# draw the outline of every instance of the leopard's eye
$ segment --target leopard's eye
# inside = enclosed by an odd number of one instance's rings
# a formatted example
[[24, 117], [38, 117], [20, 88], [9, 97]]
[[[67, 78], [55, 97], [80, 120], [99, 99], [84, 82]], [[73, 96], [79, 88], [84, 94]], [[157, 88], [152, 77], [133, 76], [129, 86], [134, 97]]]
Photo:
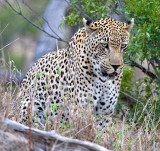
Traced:
[[109, 47], [107, 43], [106, 43], [101, 43], [102, 47], [106, 48], [107, 50]]
[[128, 46], [127, 44], [122, 44], [121, 46], [121, 50], [126, 51]]

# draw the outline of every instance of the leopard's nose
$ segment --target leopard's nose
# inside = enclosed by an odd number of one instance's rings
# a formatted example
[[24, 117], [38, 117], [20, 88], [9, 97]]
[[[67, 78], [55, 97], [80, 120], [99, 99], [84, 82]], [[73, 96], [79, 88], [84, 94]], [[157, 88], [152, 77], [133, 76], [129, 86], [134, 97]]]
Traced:
[[115, 70], [121, 65], [111, 65]]

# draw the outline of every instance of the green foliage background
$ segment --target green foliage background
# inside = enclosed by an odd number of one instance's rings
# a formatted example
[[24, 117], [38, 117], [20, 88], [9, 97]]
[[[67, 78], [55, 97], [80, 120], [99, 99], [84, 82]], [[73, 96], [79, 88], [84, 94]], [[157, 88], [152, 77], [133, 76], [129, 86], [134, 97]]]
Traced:
[[[134, 27], [130, 36], [130, 44], [127, 52], [125, 56], [125, 60], [126, 64], [130, 64], [130, 57], [134, 58], [134, 60], [139, 59], [142, 64], [146, 60], [148, 64], [152, 60], [154, 64], [160, 75], [160, 67], [155, 63], [156, 59], [160, 59], [160, 1], [152, 0], [153, 1], [139, 0], [140, 1], [134, 0], [123, 0], [123, 6], [122, 10], [124, 14], [117, 10], [117, 5], [118, 7], [117, 1], [103, 0], [72, 0], [71, 6], [68, 10], [68, 14], [65, 18], [66, 24], [72, 27], [78, 26], [82, 28], [82, 18], [89, 16], [94, 20], [98, 19], [105, 16], [109, 16], [109, 12], [115, 12], [120, 15], [122, 15], [129, 20], [134, 17], [135, 23]], [[137, 125], [142, 124], [142, 122], [148, 122], [148, 127], [155, 127], [159, 121], [160, 113], [160, 79], [153, 79], [149, 77], [142, 79], [138, 79], [137, 81], [133, 80], [135, 78], [134, 73], [133, 67], [128, 67], [130, 66], [125, 65], [123, 79], [121, 89], [120, 99], [124, 97], [125, 92], [132, 97], [136, 104], [133, 104], [133, 108], [129, 112], [129, 116], [128, 121], [132, 121], [137, 122]], [[118, 112], [122, 104], [116, 107]], [[155, 75], [155, 71], [151, 70], [152, 71]]]
[[[131, 36], [131, 42], [127, 52], [126, 59], [130, 56], [134, 57], [134, 60], [138, 58], [141, 62], [142, 63], [146, 60], [149, 64], [152, 59], [153, 63], [160, 59], [160, 16], [160, 5], [160, 1], [153, 0], [151, 1], [142, 0], [138, 1], [134, 0], [125, 0], [124, 6], [123, 10], [125, 11], [126, 17], [130, 19], [132, 16], [135, 20], [135, 24], [133, 33], [135, 34]], [[133, 110], [134, 112], [137, 107], [136, 117], [136, 121], [137, 119], [140, 121], [146, 120], [150, 121], [150, 125], [149, 126], [153, 125], [153, 123], [159, 121], [160, 113], [160, 82], [158, 79], [154, 80], [148, 77], [144, 78], [146, 79], [140, 79], [135, 83], [134, 84], [135, 89], [136, 99], [140, 101], [137, 105], [139, 106], [134, 106]], [[159, 73], [160, 73], [160, 66], [159, 66], [155, 63], [155, 66]], [[130, 118], [134, 117], [132, 116], [133, 112], [131, 112]], [[148, 102], [148, 104], [145, 109], [145, 105], [147, 104]], [[151, 72], [155, 73], [155, 70]], [[141, 117], [140, 119], [138, 118]]]

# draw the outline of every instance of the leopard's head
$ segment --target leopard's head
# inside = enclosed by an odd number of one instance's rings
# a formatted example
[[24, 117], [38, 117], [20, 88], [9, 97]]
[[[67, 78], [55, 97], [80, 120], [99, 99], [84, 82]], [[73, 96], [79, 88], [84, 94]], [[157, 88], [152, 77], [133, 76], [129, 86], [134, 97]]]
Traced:
[[123, 23], [114, 19], [106, 17], [105, 18], [101, 18], [100, 20], [93, 22], [88, 21], [85, 19], [83, 19], [83, 23], [85, 27], [87, 34], [86, 33], [85, 43], [88, 48], [88, 50], [92, 56], [93, 58], [91, 62], [92, 62], [93, 72], [101, 76], [102, 77], [106, 77], [109, 79], [113, 79], [122, 71], [123, 65], [123, 56], [127, 49], [129, 41], [129, 35], [134, 23], [134, 19], [133, 19], [127, 23]]

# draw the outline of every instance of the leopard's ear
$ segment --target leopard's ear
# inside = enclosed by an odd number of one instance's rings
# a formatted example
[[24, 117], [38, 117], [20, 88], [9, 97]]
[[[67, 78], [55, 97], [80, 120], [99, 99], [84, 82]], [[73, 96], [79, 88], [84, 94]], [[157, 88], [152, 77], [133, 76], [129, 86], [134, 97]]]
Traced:
[[127, 24], [126, 22], [124, 28], [129, 32], [130, 32], [134, 24], [134, 19], [133, 17], [131, 21], [127, 21], [129, 22]]
[[83, 23], [86, 28], [86, 29], [88, 32], [95, 31], [97, 28], [94, 23], [95, 22], [93, 22], [89, 20], [85, 20], [87, 19], [83, 18]]

